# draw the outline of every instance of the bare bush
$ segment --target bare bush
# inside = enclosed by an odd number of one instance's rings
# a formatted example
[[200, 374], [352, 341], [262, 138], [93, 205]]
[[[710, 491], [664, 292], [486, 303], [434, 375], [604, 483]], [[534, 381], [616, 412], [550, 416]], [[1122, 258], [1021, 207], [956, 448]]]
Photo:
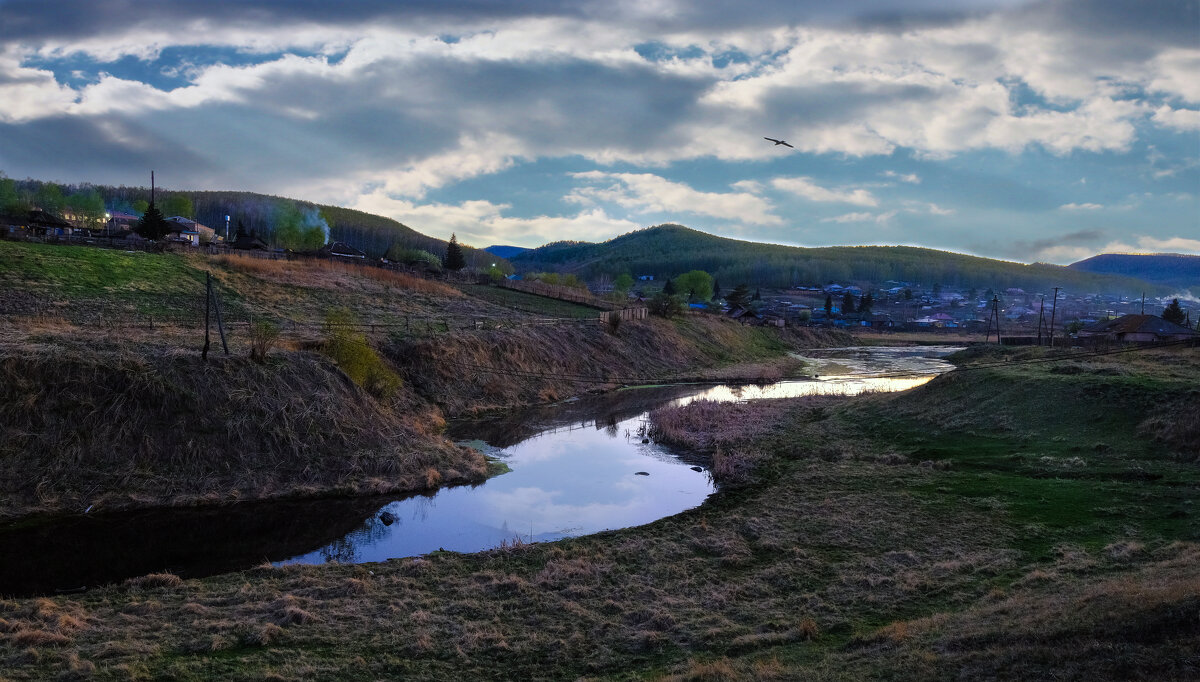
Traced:
[[259, 363], [264, 363], [269, 352], [275, 345], [280, 335], [280, 327], [269, 321], [260, 321], [252, 324], [250, 328], [251, 347], [250, 352], [251, 359]]

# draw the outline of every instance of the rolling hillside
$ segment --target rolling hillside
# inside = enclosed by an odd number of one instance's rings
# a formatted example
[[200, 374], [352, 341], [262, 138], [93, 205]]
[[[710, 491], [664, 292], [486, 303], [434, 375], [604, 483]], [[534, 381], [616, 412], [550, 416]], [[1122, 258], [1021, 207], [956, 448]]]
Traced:
[[[188, 217], [217, 230], [219, 234], [224, 232], [226, 216], [230, 216], [230, 230], [235, 233], [239, 222], [248, 231], [274, 245], [275, 227], [287, 212], [298, 213], [306, 226], [327, 226], [328, 240], [345, 242], [362, 250], [372, 257], [383, 257], [391, 248], [429, 252], [440, 258], [445, 253], [447, 242], [421, 233], [395, 220], [361, 211], [288, 198], [241, 191], [205, 191], [169, 190], [158, 188], [155, 200], [168, 211], [173, 199], [186, 198], [193, 208]], [[12, 182], [14, 208], [26, 209], [36, 206], [56, 215], [71, 211], [72, 198], [97, 194], [103, 210], [118, 211], [140, 215], [135, 208], [138, 202], [150, 200], [150, 189], [146, 187], [91, 185], [62, 185], [30, 179]], [[468, 267], [497, 262], [497, 256], [463, 244]]]
[[1073, 263], [1067, 267], [1078, 271], [1134, 277], [1150, 282], [1192, 289], [1200, 291], [1200, 256], [1179, 254], [1101, 254]]
[[576, 242], [555, 242], [511, 257], [512, 263], [521, 271], [555, 270], [575, 273], [586, 279], [600, 274], [654, 275], [658, 278], [671, 277], [696, 268], [713, 274], [724, 286], [739, 283], [778, 287], [835, 282], [882, 283], [891, 279], [931, 286], [936, 283], [966, 287], [1021, 288], [1040, 292], [1058, 286], [1079, 292], [1130, 293], [1163, 289], [1134, 278], [1085, 272], [1056, 265], [1014, 263], [924, 248], [903, 246], [858, 246], [807, 248], [743, 241], [716, 236], [670, 223], [629, 233], [602, 243]]

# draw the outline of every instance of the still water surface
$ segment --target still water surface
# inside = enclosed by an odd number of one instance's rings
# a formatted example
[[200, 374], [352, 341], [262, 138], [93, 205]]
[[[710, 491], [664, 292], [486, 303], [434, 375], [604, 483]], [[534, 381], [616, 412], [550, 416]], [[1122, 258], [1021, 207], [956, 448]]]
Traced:
[[507, 540], [546, 541], [647, 523], [699, 505], [715, 488], [702, 463], [653, 443], [644, 443], [640, 433], [650, 409], [702, 399], [724, 401], [903, 390], [925, 382], [951, 367], [939, 358], [957, 349], [934, 347], [823, 349], [802, 354], [816, 379], [785, 381], [766, 386], [695, 385], [639, 388], [508, 413], [501, 417], [453, 422], [450, 434], [504, 460], [513, 470], [477, 486], [448, 488], [423, 496], [248, 503], [208, 509], [158, 510], [70, 517], [35, 527], [0, 529], [0, 594], [25, 594], [91, 586], [157, 571], [170, 571], [188, 578], [246, 568], [267, 561], [275, 563], [369, 562], [422, 554], [439, 549], [468, 552], [494, 547]]

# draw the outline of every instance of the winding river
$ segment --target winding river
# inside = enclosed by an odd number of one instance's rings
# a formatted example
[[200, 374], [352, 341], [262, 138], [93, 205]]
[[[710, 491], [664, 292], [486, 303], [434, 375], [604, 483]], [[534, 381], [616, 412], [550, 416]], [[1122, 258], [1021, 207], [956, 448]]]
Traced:
[[263, 564], [365, 562], [418, 555], [441, 549], [471, 553], [518, 539], [539, 542], [644, 524], [699, 505], [715, 490], [703, 463], [642, 438], [641, 431], [650, 409], [702, 399], [726, 401], [903, 390], [924, 383], [951, 366], [940, 358], [958, 349], [941, 347], [858, 347], [807, 351], [800, 355], [816, 378], [783, 381], [767, 386], [688, 385], [636, 388], [508, 413], [496, 418], [457, 421], [451, 425], [450, 435], [505, 461], [512, 470], [477, 486], [445, 488], [429, 495], [244, 503], [211, 508], [154, 510], [73, 516], [38, 525], [15, 525], [0, 529], [0, 595], [32, 594], [81, 589], [152, 572], [169, 571], [185, 577], [200, 577]]

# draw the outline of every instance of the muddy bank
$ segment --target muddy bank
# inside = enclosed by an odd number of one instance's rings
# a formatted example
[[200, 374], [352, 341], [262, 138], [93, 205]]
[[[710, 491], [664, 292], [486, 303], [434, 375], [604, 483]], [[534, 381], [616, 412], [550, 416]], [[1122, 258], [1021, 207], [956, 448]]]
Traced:
[[479, 481], [485, 477], [485, 462], [478, 453], [452, 445], [439, 434], [444, 422], [436, 411], [403, 386], [392, 400], [377, 402], [322, 356], [303, 352], [279, 352], [263, 366], [242, 358], [211, 357], [206, 364], [193, 352], [146, 346], [71, 347], [23, 345], [0, 348], [0, 518], [28, 514], [235, 501], [300, 495], [376, 493], [430, 489], [443, 484]]
[[726, 381], [779, 380], [801, 366], [783, 355], [789, 350], [848, 345], [854, 338], [842, 331], [817, 329], [779, 329], [744, 326], [719, 317], [700, 315], [670, 321], [657, 318], [621, 324], [616, 330], [598, 323], [471, 332], [413, 341], [397, 340], [382, 349], [417, 392], [439, 406], [448, 418], [496, 409], [539, 404], [623, 385], [704, 378]]

